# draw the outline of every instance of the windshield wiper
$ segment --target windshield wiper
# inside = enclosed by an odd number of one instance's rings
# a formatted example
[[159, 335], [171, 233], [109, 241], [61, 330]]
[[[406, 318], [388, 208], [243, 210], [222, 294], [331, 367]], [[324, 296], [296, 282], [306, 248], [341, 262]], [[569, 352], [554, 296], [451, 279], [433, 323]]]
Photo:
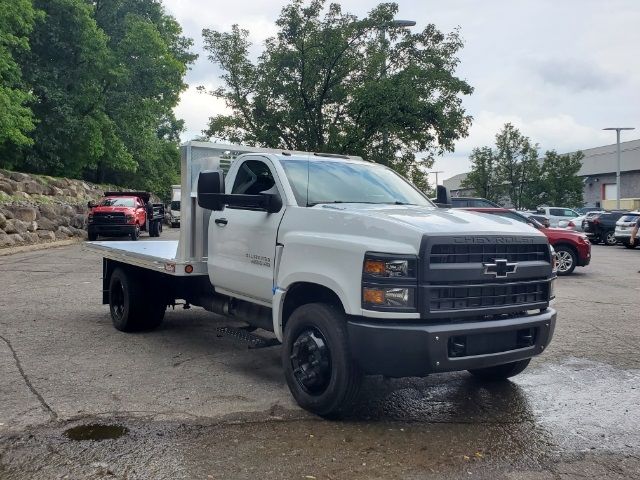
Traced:
[[362, 201], [348, 201], [338, 200], [334, 200], [332, 201], [321, 201], [309, 203], [307, 205], [308, 207], [312, 207], [321, 204], [337, 204], [347, 203], [368, 204], [380, 204], [380, 202]]

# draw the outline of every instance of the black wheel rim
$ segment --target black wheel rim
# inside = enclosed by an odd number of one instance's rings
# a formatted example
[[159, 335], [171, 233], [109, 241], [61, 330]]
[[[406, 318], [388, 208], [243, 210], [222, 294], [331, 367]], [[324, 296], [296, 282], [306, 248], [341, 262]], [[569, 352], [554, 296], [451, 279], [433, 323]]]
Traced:
[[124, 312], [124, 288], [120, 280], [114, 280], [114, 284], [111, 291], [110, 304], [113, 315], [119, 320], [123, 318]]
[[331, 354], [326, 340], [320, 331], [313, 327], [304, 330], [298, 336], [292, 345], [290, 359], [293, 372], [295, 378], [300, 387], [307, 393], [313, 395], [321, 395], [327, 388], [331, 379]]

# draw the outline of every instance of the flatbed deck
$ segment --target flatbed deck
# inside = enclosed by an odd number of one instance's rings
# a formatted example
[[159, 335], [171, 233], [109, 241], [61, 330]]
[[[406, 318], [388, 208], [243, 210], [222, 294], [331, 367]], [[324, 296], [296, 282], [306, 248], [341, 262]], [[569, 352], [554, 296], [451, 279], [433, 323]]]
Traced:
[[[86, 248], [97, 251], [105, 258], [172, 275], [184, 276], [207, 275], [206, 261], [200, 260], [184, 260], [178, 259], [178, 240], [153, 241], [104, 241], [86, 242]], [[185, 268], [190, 265], [193, 269], [191, 273], [186, 272]]]

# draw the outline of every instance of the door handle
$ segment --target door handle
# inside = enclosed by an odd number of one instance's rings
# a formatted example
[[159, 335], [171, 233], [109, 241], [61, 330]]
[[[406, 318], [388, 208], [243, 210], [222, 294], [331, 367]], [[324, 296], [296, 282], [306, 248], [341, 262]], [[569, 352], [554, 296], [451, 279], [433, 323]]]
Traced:
[[226, 218], [217, 218], [219, 219], [215, 219], [215, 221], [216, 225], [223, 226], [227, 225], [228, 221]]

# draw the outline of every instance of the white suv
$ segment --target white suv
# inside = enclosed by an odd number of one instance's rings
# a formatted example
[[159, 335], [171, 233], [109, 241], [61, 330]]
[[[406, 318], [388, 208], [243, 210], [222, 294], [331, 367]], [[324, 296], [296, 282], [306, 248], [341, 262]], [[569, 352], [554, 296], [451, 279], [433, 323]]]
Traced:
[[561, 207], [549, 207], [546, 206], [537, 208], [537, 213], [546, 216], [549, 220], [551, 227], [558, 227], [559, 222], [563, 220], [570, 221], [580, 216], [580, 214], [574, 210], [569, 208]]
[[637, 242], [632, 245], [630, 243], [630, 239], [631, 233], [637, 222], [640, 215], [640, 211], [636, 211], [634, 212], [630, 212], [624, 215], [616, 222], [615, 233], [615, 237], [617, 241], [621, 243], [627, 248], [634, 248], [637, 246]]

